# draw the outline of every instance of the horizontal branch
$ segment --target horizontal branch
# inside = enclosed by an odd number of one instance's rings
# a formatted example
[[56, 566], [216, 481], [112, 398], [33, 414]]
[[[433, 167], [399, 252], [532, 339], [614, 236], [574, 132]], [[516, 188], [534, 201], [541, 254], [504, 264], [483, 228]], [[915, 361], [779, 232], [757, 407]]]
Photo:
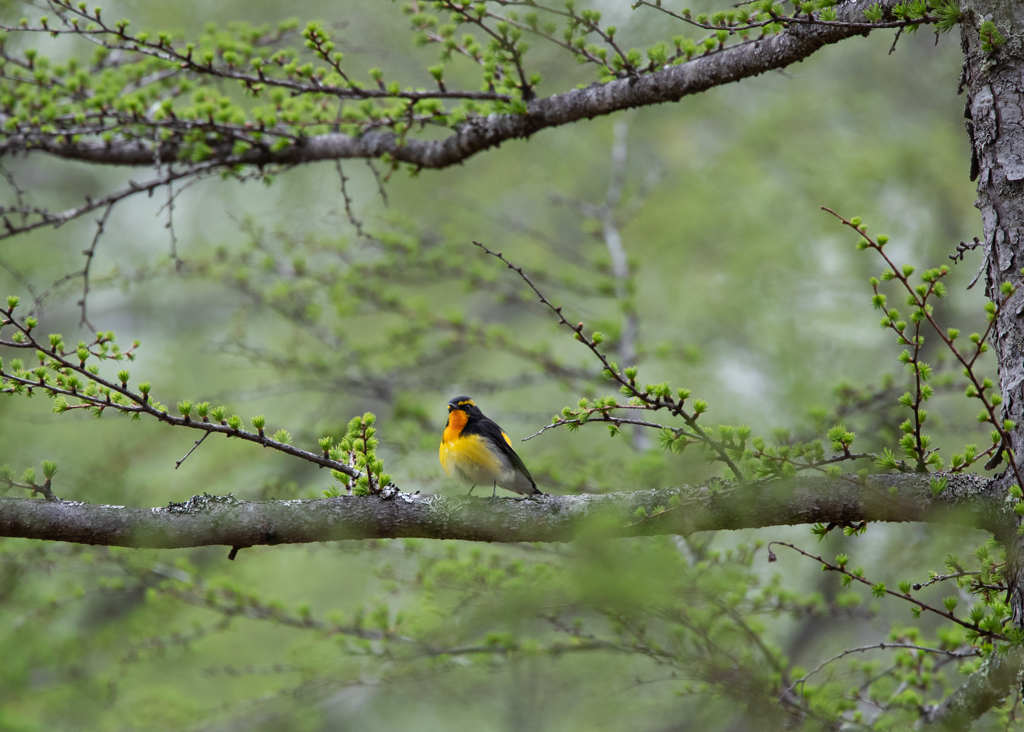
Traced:
[[344, 496], [330, 499], [250, 502], [198, 495], [187, 503], [149, 509], [11, 497], [0, 498], [0, 536], [130, 547], [175, 548], [215, 545], [238, 547], [358, 539], [411, 537], [496, 542], [569, 542], [586, 532], [598, 531], [609, 537], [675, 534], [796, 524], [871, 521], [901, 522], [910, 521], [958, 523], [1002, 534], [1013, 527], [1012, 515], [994, 481], [972, 474], [945, 474], [949, 486], [937, 497], [932, 497], [929, 475], [888, 474], [871, 477], [869, 488], [841, 478], [799, 477], [768, 482], [657, 489], [588, 496], [545, 496], [532, 499], [492, 499], [400, 494], [393, 498]]
[[[397, 160], [425, 168], [440, 169], [459, 163], [475, 154], [512, 139], [527, 138], [542, 130], [629, 109], [671, 102], [720, 86], [783, 68], [807, 58], [822, 47], [853, 37], [867, 35], [875, 26], [865, 22], [864, 11], [875, 4], [889, 12], [897, 0], [854, 0], [839, 4], [836, 23], [795, 23], [779, 34], [732, 46], [653, 73], [591, 86], [528, 102], [526, 114], [493, 114], [459, 124], [454, 134], [440, 140], [414, 140], [388, 132], [370, 132], [357, 136], [335, 133], [312, 136], [275, 152], [266, 147], [255, 147], [241, 155], [232, 155], [230, 143], [214, 153], [214, 159], [259, 166], [277, 164], [283, 165], [352, 158], [378, 158], [386, 154]], [[150, 166], [156, 161], [190, 163], [190, 156], [171, 143], [156, 153], [151, 146], [137, 141], [116, 142], [85, 141], [66, 144], [53, 139], [14, 136], [6, 138], [0, 152], [27, 148], [40, 149], [61, 157], [113, 165]]]

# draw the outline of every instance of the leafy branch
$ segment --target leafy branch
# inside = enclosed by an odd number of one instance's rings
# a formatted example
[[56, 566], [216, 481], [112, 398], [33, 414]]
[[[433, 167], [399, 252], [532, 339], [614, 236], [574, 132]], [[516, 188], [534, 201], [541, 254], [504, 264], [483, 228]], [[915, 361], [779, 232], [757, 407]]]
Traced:
[[44, 482], [40, 485], [36, 480], [36, 474], [34, 468], [28, 468], [24, 471], [21, 482], [15, 480], [13, 470], [7, 465], [0, 466], [0, 484], [6, 486], [0, 496], [5, 495], [12, 487], [27, 490], [34, 494], [42, 495], [47, 501], [55, 501], [59, 500], [52, 491], [52, 479], [57, 471], [57, 463], [53, 461], [43, 461], [42, 465], [44, 477]]
[[839, 555], [835, 563], [831, 563], [819, 556], [811, 554], [790, 543], [781, 541], [773, 541], [768, 544], [769, 552], [769, 561], [776, 561], [776, 555], [770, 550], [773, 545], [785, 546], [804, 556], [820, 563], [823, 571], [838, 572], [842, 577], [845, 585], [857, 582], [870, 588], [875, 597], [893, 596], [915, 606], [915, 617], [923, 611], [933, 613], [959, 625], [968, 630], [968, 640], [972, 642], [982, 638], [992, 641], [1024, 641], [1024, 631], [1013, 629], [1003, 632], [1003, 624], [1007, 617], [1005, 606], [993, 608], [993, 615], [987, 615], [984, 608], [971, 609], [971, 620], [964, 620], [955, 616], [956, 597], [946, 598], [945, 608], [938, 608], [918, 600], [910, 595], [911, 583], [904, 583], [898, 592], [887, 588], [884, 582], [874, 583], [865, 578], [861, 569], [847, 570], [848, 559], [847, 555]]
[[[687, 389], [679, 389], [674, 396], [668, 383], [642, 386], [635, 381], [639, 371], [633, 366], [622, 370], [599, 348], [604, 336], [597, 332], [588, 337], [584, 332], [583, 322], [574, 325], [567, 320], [562, 312], [562, 307], [551, 303], [524, 272], [522, 268], [511, 263], [499, 252], [495, 252], [475, 240], [474, 245], [503, 262], [510, 269], [516, 272], [533, 291], [540, 301], [558, 317], [559, 324], [573, 332], [575, 339], [583, 343], [603, 365], [603, 376], [618, 384], [621, 392], [636, 402], [634, 406], [651, 411], [667, 410], [671, 414], [682, 419], [689, 431], [685, 437], [699, 442], [715, 454], [716, 459], [724, 463], [737, 478], [742, 478], [744, 473], [729, 454], [724, 444], [712, 438], [697, 422], [708, 406], [703, 400], [695, 400], [690, 408], [685, 407], [691, 392]], [[597, 409], [604, 410], [607, 399]], [[586, 421], [587, 417], [569, 421]], [[613, 403], [608, 408], [615, 408]]]
[[[906, 393], [900, 399], [900, 403], [912, 410], [913, 421], [904, 422], [901, 448], [917, 462], [918, 470], [925, 471], [927, 466], [942, 468], [942, 462], [937, 453], [929, 450], [929, 440], [920, 432], [928, 414], [921, 407], [935, 392], [927, 383], [932, 368], [919, 358], [924, 339], [920, 331], [921, 324], [926, 320], [962, 367], [969, 384], [965, 393], [967, 397], [979, 399], [984, 407], [977, 421], [992, 424], [992, 444], [999, 445], [994, 458], [986, 467], [994, 468], [1005, 454], [1015, 478], [1018, 493], [1024, 484], [1013, 454], [1010, 433], [1016, 426], [1012, 420], [1002, 418], [999, 411], [1003, 396], [992, 392], [994, 385], [991, 379], [978, 375], [976, 368], [978, 358], [988, 350], [988, 339], [1001, 310], [1017, 290], [1009, 281], [1001, 283], [999, 300], [985, 304], [987, 327], [983, 333], [973, 333], [969, 338], [974, 347], [964, 353], [955, 343], [961, 332], [953, 327], [943, 331], [934, 318], [930, 297], [942, 298], [947, 292], [942, 280], [949, 272], [948, 266], [924, 271], [921, 275], [921, 284], [913, 285], [910, 280], [916, 269], [911, 265], [897, 266], [883, 249], [889, 240], [884, 234], [872, 239], [858, 216], [848, 220], [826, 207], [822, 208], [860, 235], [858, 249], [874, 249], [889, 267], [881, 273], [881, 281], [897, 280], [906, 292], [913, 332], [908, 334], [908, 325], [897, 308], [888, 308], [886, 296], [878, 292], [879, 278], [870, 278], [874, 292], [873, 305], [884, 313], [881, 325], [895, 333], [900, 344], [909, 346], [914, 350], [902, 352], [900, 359], [915, 375], [916, 394]], [[953, 470], [962, 469], [968, 456], [957, 454], [950, 459]], [[895, 467], [894, 458], [886, 457], [886, 467]]]
[[[30, 316], [21, 322], [13, 314], [20, 301], [14, 296], [7, 298], [7, 310], [1, 310], [0, 330], [12, 326], [15, 332], [7, 339], [0, 337], [0, 346], [36, 353], [39, 364], [35, 369], [26, 369], [21, 359], [13, 359], [7, 366], [0, 359], [0, 393], [32, 395], [37, 389], [54, 399], [53, 412], [58, 413], [81, 409], [99, 417], [109, 410], [137, 419], [147, 416], [169, 425], [221, 434], [257, 444], [329, 469], [350, 479], [363, 480], [372, 492], [380, 491], [390, 483], [389, 478], [382, 483], [383, 465], [372, 453], [371, 434], [364, 428], [358, 439], [357, 457], [350, 460], [342, 448], [321, 440], [321, 455], [290, 445], [291, 437], [287, 430], [280, 430], [271, 437], [266, 436], [266, 418], [257, 415], [252, 421], [255, 432], [244, 430], [242, 418], [237, 415], [228, 416], [224, 407], [184, 400], [177, 403], [178, 417], [154, 399], [150, 382], [141, 382], [134, 390], [128, 387], [131, 376], [127, 369], [120, 370], [115, 379], [104, 378], [100, 373], [100, 362], [132, 360], [137, 343], [124, 352], [116, 343], [113, 332], [101, 333], [92, 343], [80, 342], [76, 348], [66, 348], [61, 334], [51, 334], [45, 344], [36, 339], [37, 318]], [[48, 496], [50, 474], [45, 485], [37, 488], [27, 479], [25, 485]], [[359, 423], [372, 424], [372, 415], [365, 415]], [[368, 466], [372, 475], [369, 480], [365, 474]]]

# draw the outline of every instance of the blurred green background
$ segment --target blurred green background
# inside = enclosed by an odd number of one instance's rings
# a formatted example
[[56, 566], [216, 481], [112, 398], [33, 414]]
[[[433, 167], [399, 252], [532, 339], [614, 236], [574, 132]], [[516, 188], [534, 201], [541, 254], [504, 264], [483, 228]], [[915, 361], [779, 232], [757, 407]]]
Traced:
[[[170, 262], [171, 239], [162, 195], [115, 206], [95, 259], [88, 315], [95, 326], [142, 342], [132, 378], [151, 381], [160, 401], [209, 400], [243, 416], [266, 415], [270, 431], [285, 426], [306, 449], [365, 410], [377, 413], [385, 465], [403, 491], [455, 492], [435, 458], [449, 397], [468, 392], [515, 439], [532, 434], [580, 396], [606, 394], [585, 349], [565, 336], [508, 272], [470, 245], [478, 239], [525, 267], [573, 317], [614, 335], [621, 319], [598, 226], [557, 199], [602, 202], [608, 185], [614, 123], [629, 122], [626, 199], [645, 189], [644, 203], [621, 229], [633, 270], [642, 381], [688, 387], [711, 404], [708, 423], [751, 424], [755, 433], [821, 437], [840, 401], [836, 386], [876, 389], [888, 375], [903, 384], [896, 343], [876, 325], [867, 278], [881, 269], [820, 206], [863, 217], [872, 231], [889, 233], [894, 256], [922, 267], [942, 265], [959, 241], [980, 233], [957, 86], [961, 57], [957, 39], [922, 33], [902, 37], [891, 56], [892, 33], [829, 46], [803, 64], [669, 105], [555, 129], [481, 154], [454, 168], [391, 180], [385, 205], [362, 161], [344, 163], [356, 212], [368, 230], [388, 232], [398, 244], [383, 252], [359, 241], [345, 214], [335, 165], [319, 164], [281, 174], [272, 186], [205, 179], [180, 195], [173, 211], [180, 272]], [[643, 595], [670, 581], [672, 540], [619, 541], [614, 564], [595, 547], [510, 547], [391, 542], [245, 549], [233, 563], [224, 548], [155, 552], [114, 552], [13, 540], [0, 540], [0, 730], [355, 729], [464, 730], [758, 729], [735, 704], [647, 656], [616, 649], [555, 655], [510, 653], [427, 666], [320, 626], [256, 617], [272, 601], [292, 618], [313, 618], [407, 613], [440, 644], [492, 632], [543, 639], [548, 631], [528, 600], [522, 614], [482, 601], [488, 582], [465, 567], [549, 564], [561, 581]], [[175, 471], [194, 436], [145, 421], [51, 414], [46, 399], [0, 399], [0, 461], [20, 469], [48, 458], [61, 464], [54, 491], [65, 499], [149, 507], [207, 492], [249, 499], [317, 497], [330, 476], [279, 455], [213, 437]], [[385, 67], [407, 83], [426, 84], [434, 49], [414, 49], [400, 6], [386, 3], [121, 2], [103, 7], [107, 16], [130, 16], [134, 27], [173, 29], [194, 37], [207, 22], [276, 23], [288, 17], [337, 23], [338, 41], [353, 68]], [[594, 425], [573, 434], [550, 430], [517, 448], [546, 493], [598, 492], [697, 483], [715, 474], [697, 455], [636, 448]], [[792, 539], [826, 555], [845, 550], [877, 580], [921, 579], [948, 551], [969, 550], [982, 535], [927, 526], [872, 526], [861, 539], [831, 538], [817, 548], [803, 527], [700, 537], [680, 555], [694, 560], [759, 539]], [[792, 661], [812, 667], [843, 647], [884, 640], [892, 623], [911, 622], [907, 607], [871, 601], [864, 592], [856, 611], [765, 618], [764, 635]], [[81, 221], [1, 242], [0, 256], [40, 290], [80, 267], [93, 223]], [[6, 163], [32, 193], [56, 209], [148, 173], [61, 162], [36, 154]], [[759, 581], [834, 600], [839, 581], [791, 555], [770, 566], [760, 551], [748, 570]], [[945, 456], [967, 442], [988, 443], [965, 400], [953, 389], [930, 408], [933, 433]], [[941, 320], [973, 331], [982, 321], [983, 289], [965, 290], [981, 261], [977, 252], [955, 266]], [[72, 342], [91, 335], [78, 325], [79, 282], [71, 282], [44, 305], [41, 327]], [[155, 586], [178, 571], [239, 598], [236, 613], [217, 612]], [[536, 47], [546, 95], [592, 79], [554, 49]], [[664, 34], [664, 21], [620, 2], [600, 6], [634, 43]], [[868, 449], [891, 443], [893, 414], [875, 411], [846, 418]], [[467, 563], [449, 586], [424, 588], [416, 574], [425, 556]], [[340, 245], [351, 262], [382, 265], [363, 291], [341, 272], [328, 284]], [[724, 572], [692, 599], [727, 597], [733, 582]], [[25, 286], [0, 269], [0, 291], [30, 298]], [[45, 50], [58, 58], [72, 47], [46, 41]]]

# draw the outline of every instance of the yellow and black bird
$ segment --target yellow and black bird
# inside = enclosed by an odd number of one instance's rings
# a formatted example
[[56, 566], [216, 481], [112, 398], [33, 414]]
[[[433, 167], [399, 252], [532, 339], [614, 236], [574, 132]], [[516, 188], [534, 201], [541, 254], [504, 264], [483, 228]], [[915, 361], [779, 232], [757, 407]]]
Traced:
[[447, 475], [470, 487], [468, 495], [472, 493], [474, 487], [492, 482], [492, 499], [498, 486], [523, 495], [542, 495], [522, 460], [513, 449], [509, 438], [497, 424], [485, 416], [470, 397], [460, 396], [451, 400], [448, 405], [448, 419], [439, 450], [440, 461]]

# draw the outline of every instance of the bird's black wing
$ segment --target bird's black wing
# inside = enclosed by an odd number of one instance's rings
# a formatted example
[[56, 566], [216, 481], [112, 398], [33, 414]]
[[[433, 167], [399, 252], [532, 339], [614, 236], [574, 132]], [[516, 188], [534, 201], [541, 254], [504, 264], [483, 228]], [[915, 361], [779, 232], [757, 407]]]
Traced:
[[476, 433], [488, 438], [509, 458], [515, 468], [528, 478], [536, 490], [536, 483], [522, 460], [512, 447], [510, 439], [498, 424], [485, 417], [467, 426], [465, 433], [471, 429], [471, 433]]

